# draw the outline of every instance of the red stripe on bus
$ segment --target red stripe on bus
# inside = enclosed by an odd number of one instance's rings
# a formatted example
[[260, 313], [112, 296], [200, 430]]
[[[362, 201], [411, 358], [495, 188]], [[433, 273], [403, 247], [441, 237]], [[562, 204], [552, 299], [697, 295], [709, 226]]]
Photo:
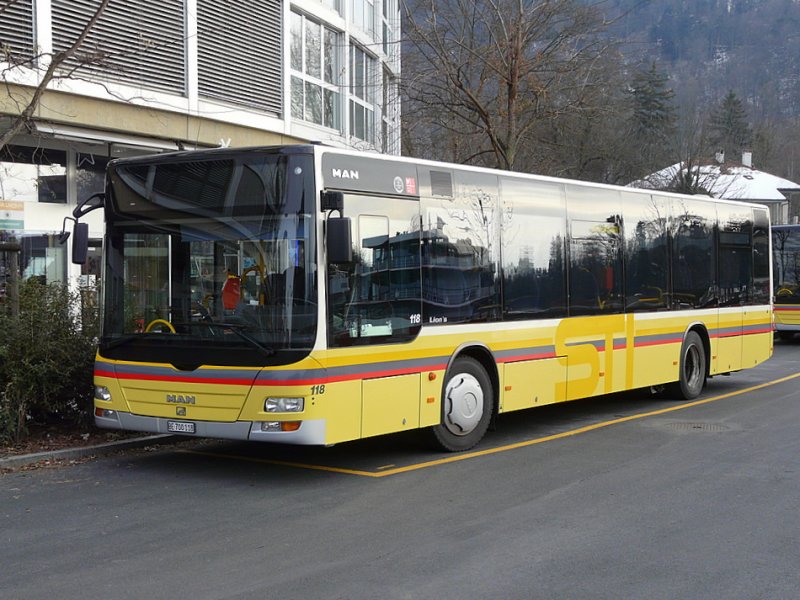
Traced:
[[749, 335], [753, 335], [767, 333], [772, 333], [772, 326], [768, 327], [764, 327], [759, 329], [739, 332], [735, 332], [715, 334], [710, 337], [714, 338], [727, 338], [744, 336]]
[[271, 379], [265, 378], [253, 380], [249, 379], [245, 380], [241, 379], [211, 378], [197, 379], [179, 376], [124, 373], [118, 374], [97, 369], [94, 371], [95, 376], [108, 377], [127, 380], [173, 382], [205, 384], [271, 386], [297, 386], [344, 381], [367, 379], [417, 373], [433, 370], [445, 370], [446, 364], [423, 367], [411, 367], [403, 369], [391, 369], [330, 376], [322, 376], [314, 378], [282, 379]]
[[259, 386], [264, 386], [268, 385], [277, 386], [293, 386], [359, 380], [402, 375], [407, 374], [421, 373], [425, 371], [446, 369], [446, 365], [435, 365], [422, 368], [416, 367], [411, 367], [403, 369], [391, 369], [380, 371], [374, 371], [328, 376], [310, 379], [297, 379], [281, 380], [262, 378], [255, 381], [252, 385]]
[[549, 358], [554, 358], [557, 356], [555, 352], [545, 352], [547, 353], [526, 354], [507, 357], [501, 358], [496, 361], [499, 364], [511, 363], [529, 360], [535, 360]]
[[767, 333], [772, 333], [773, 331], [772, 326], [766, 327], [766, 326], [759, 329], [756, 329], [743, 332], [743, 335], [749, 335]]
[[642, 347], [649, 347], [653, 346], [671, 344], [678, 343], [682, 343], [683, 339], [682, 337], [678, 337], [674, 338], [670, 338], [666, 339], [649, 341], [639, 342], [635, 342], [634, 346], [635, 348]]
[[188, 383], [236, 385], [252, 385], [252, 379], [214, 378], [205, 378], [201, 379], [195, 378], [177, 376], [148, 374], [130, 373], [114, 373], [95, 369], [94, 376], [109, 377], [119, 379], [143, 381], [162, 381]]

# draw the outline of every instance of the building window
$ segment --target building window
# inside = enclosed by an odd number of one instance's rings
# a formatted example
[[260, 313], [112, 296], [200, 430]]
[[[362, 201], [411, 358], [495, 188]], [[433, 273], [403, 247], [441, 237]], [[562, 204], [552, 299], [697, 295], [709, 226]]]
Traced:
[[350, 19], [352, 24], [364, 32], [368, 34], [371, 39], [375, 39], [376, 35], [375, 28], [375, 15], [374, 0], [351, 0], [351, 8]]
[[327, 6], [336, 12], [341, 15], [341, 8], [342, 4], [341, 0], [319, 0], [323, 5]]
[[376, 60], [357, 46], [351, 46], [350, 59], [350, 85], [351, 89], [350, 104], [350, 135], [358, 139], [372, 143], [375, 138]]
[[383, 51], [390, 61], [394, 61], [396, 55], [397, 31], [399, 20], [397, 13], [397, 0], [382, 0], [381, 29], [381, 38]]
[[32, 0], [16, 0], [11, 2], [0, 2], [0, 50], [4, 62], [15, 64], [23, 64], [30, 66], [29, 62], [34, 56], [34, 26], [33, 13], [34, 9]]
[[397, 81], [388, 70], [384, 69], [383, 74], [381, 113], [381, 152], [393, 154], [398, 152], [395, 135], [397, 118], [396, 112], [399, 101], [399, 95]]
[[22, 202], [39, 202], [63, 204], [67, 203], [67, 158], [66, 151], [18, 146], [7, 146], [0, 154], [0, 200]]
[[22, 235], [20, 241], [22, 251], [20, 257], [20, 268], [23, 279], [37, 278], [44, 284], [57, 283], [65, 283], [67, 270], [66, 247], [58, 242], [57, 235], [47, 234], [45, 235]]
[[278, 0], [250, 0], [246, 3], [214, 0], [197, 0], [198, 93], [201, 97], [260, 109], [280, 116], [284, 115], [283, 96], [283, 70], [282, 66], [284, 31], [282, 3]]
[[334, 129], [340, 129], [341, 125], [340, 61], [338, 53], [341, 36], [336, 32], [296, 12], [291, 12], [291, 43], [290, 52], [292, 117]]
[[[20, 245], [20, 252], [17, 258], [18, 276], [23, 280], [35, 278], [44, 284], [67, 282], [67, 264], [66, 247], [58, 242], [58, 236], [54, 234], [27, 233], [23, 231], [8, 231], [0, 230], [0, 242], [14, 241]], [[0, 305], [7, 293], [12, 267], [10, 253], [0, 251]]]
[[[138, 83], [143, 87], [182, 95], [186, 93], [186, 19], [185, 0], [161, 0], [157, 2], [146, 0], [128, 0], [124, 2], [110, 2], [92, 29], [87, 34], [81, 53], [65, 65], [74, 80], [89, 74], [94, 78], [125, 83]], [[82, 33], [88, 17], [99, 3], [93, 0], [52, 0], [52, 37], [54, 52], [65, 52]]]
[[107, 157], [90, 152], [84, 151], [76, 151], [76, 189], [77, 195], [76, 199], [77, 203], [84, 201], [92, 195], [104, 191], [105, 173], [107, 165], [109, 161]]

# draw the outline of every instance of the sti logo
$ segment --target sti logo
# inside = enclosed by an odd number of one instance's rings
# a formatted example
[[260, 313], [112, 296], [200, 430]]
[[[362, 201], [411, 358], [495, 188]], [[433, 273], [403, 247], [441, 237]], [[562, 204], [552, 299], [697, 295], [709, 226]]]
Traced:
[[355, 170], [332, 168], [332, 176], [335, 178], [344, 179], [359, 180], [359, 171]]

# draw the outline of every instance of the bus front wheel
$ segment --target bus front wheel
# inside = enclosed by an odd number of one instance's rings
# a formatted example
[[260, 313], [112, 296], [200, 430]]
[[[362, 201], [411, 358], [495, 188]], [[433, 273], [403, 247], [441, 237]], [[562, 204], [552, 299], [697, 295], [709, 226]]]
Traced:
[[680, 359], [679, 380], [668, 387], [669, 394], [689, 401], [699, 396], [705, 384], [707, 367], [707, 357], [703, 343], [699, 335], [694, 331], [689, 331], [682, 344]]
[[468, 357], [460, 357], [454, 362], [449, 370], [442, 397], [442, 422], [430, 429], [435, 447], [448, 451], [463, 451], [473, 447], [481, 440], [488, 428], [494, 405], [493, 389], [488, 375], [482, 365], [475, 359]]

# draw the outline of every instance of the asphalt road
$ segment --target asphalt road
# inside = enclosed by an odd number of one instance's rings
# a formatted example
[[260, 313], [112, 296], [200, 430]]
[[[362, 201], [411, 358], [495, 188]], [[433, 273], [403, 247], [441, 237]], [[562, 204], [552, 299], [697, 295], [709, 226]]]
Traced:
[[699, 402], [684, 403], [630, 393], [504, 416], [476, 452], [452, 456], [429, 452], [416, 435], [393, 436], [327, 448], [298, 448], [197, 441], [145, 451], [138, 450], [63, 468], [10, 473], [0, 477], [0, 599], [60, 599], [446, 599], [647, 598], [794, 599], [800, 597], [800, 376], [800, 345], [776, 342], [775, 357], [757, 369], [711, 380]]

